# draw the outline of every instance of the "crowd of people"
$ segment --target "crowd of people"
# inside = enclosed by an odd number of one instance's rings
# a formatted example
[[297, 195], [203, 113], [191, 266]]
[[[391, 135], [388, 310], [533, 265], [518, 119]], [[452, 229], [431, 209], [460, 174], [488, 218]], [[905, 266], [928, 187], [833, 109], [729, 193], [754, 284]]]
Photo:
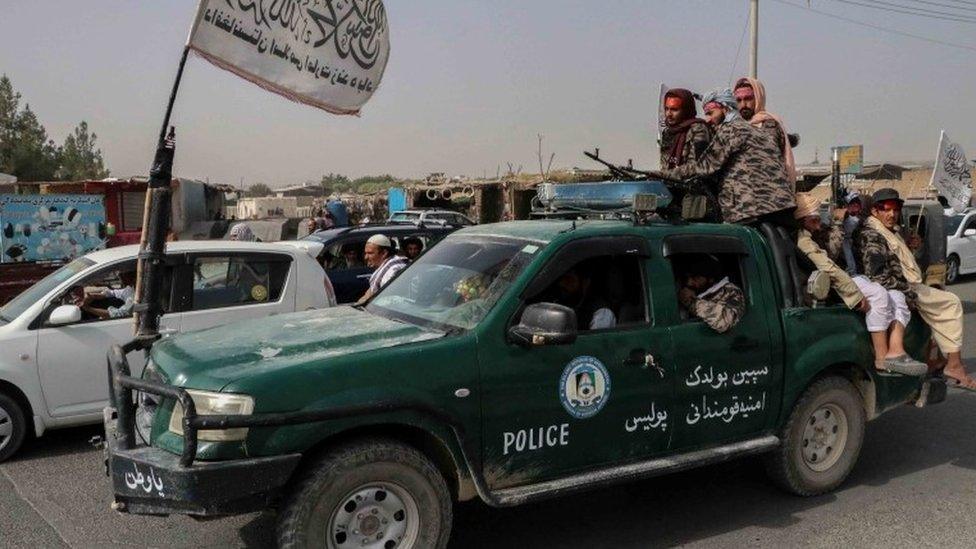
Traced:
[[[741, 77], [732, 88], [718, 89], [701, 96], [704, 118], [698, 118], [695, 94], [685, 89], [670, 89], [663, 98], [664, 128], [661, 141], [661, 176], [671, 188], [674, 199], [666, 215], [683, 220], [703, 220], [757, 226], [767, 223], [784, 228], [795, 237], [800, 259], [830, 277], [832, 289], [849, 308], [863, 313], [874, 351], [877, 370], [919, 377], [940, 369], [949, 384], [976, 391], [976, 380], [968, 376], [961, 360], [963, 310], [958, 296], [926, 284], [913, 251], [922, 244], [917, 236], [905, 239], [899, 226], [903, 201], [895, 189], [880, 189], [870, 197], [848, 194], [845, 207], [836, 207], [831, 224], [822, 222], [819, 199], [795, 191], [796, 173], [792, 149], [796, 141], [781, 118], [766, 110], [766, 89], [760, 80]], [[743, 291], [723, 276], [718, 262], [706, 259], [690, 266], [678, 299], [690, 314], [700, 317], [712, 328], [721, 333], [732, 328], [744, 312]], [[944, 358], [923, 362], [909, 356], [904, 345], [905, 331], [914, 311], [930, 326], [934, 341]]]

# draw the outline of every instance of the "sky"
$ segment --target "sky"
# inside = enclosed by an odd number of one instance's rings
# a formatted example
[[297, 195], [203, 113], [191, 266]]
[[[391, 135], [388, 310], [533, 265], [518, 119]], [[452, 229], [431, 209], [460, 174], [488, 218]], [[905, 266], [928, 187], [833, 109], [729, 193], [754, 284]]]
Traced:
[[[387, 173], [408, 179], [433, 172], [480, 177], [506, 171], [508, 163], [538, 173], [537, 134], [544, 134], [545, 157], [555, 152], [554, 167], [597, 167], [581, 153], [599, 146], [603, 157], [650, 169], [657, 166], [655, 123], [660, 83], [706, 92], [748, 71], [748, 0], [386, 0], [393, 49], [384, 79], [360, 117], [340, 117], [287, 101], [194, 57], [189, 60], [172, 121], [177, 127], [176, 174], [228, 184], [264, 182], [275, 188], [317, 179], [329, 171], [356, 176]], [[889, 33], [812, 12], [804, 0], [760, 0], [759, 77], [766, 83], [769, 110], [782, 116], [791, 130], [802, 134], [797, 161], [825, 160], [831, 145], [864, 144], [866, 161], [932, 161], [941, 129], [976, 157], [976, 25], [866, 8], [840, 0], [810, 0], [811, 9], [970, 48], [964, 49]], [[59, 144], [80, 120], [88, 121], [114, 177], [146, 174], [178, 61], [197, 4], [195, 0], [0, 0], [0, 67]], [[891, 4], [976, 16], [976, 2], [891, 0]]]

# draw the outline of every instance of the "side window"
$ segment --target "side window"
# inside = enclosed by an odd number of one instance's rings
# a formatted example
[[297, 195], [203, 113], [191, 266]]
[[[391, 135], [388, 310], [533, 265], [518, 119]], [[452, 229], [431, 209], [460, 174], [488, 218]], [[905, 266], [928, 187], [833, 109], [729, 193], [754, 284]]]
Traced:
[[747, 310], [751, 302], [743, 272], [740, 255], [728, 253], [680, 253], [669, 256], [675, 278], [675, 284], [681, 317], [686, 322], [700, 321], [687, 307], [690, 297], [706, 297], [715, 293], [718, 289], [730, 284], [745, 293], [745, 305]]
[[334, 271], [366, 267], [364, 256], [364, 249], [367, 238], [361, 238], [363, 239], [349, 240], [331, 246], [324, 252], [325, 258], [325, 267], [327, 271]]
[[[74, 304], [82, 309], [82, 322], [118, 319], [131, 317], [135, 299], [136, 265], [135, 261], [128, 261], [123, 263], [110, 266], [102, 269], [84, 279], [55, 300], [54, 305]], [[160, 294], [161, 305], [164, 313], [170, 312], [170, 296], [172, 277], [172, 269], [168, 266], [164, 272], [162, 290]]]
[[216, 257], [196, 257], [193, 262], [193, 278], [191, 310], [203, 310], [258, 303], [278, 301], [282, 294], [290, 266], [290, 259], [286, 256], [263, 257], [253, 256], [220, 256]]
[[966, 230], [972, 229], [976, 229], [976, 215], [972, 215], [966, 222], [966, 224], [964, 228], [963, 232], [964, 234]]
[[581, 332], [630, 326], [648, 322], [646, 290], [642, 267], [643, 258], [632, 256], [596, 256], [577, 262], [561, 272], [547, 288], [528, 300], [529, 304], [542, 302], [555, 303], [572, 308], [576, 312], [578, 328]]

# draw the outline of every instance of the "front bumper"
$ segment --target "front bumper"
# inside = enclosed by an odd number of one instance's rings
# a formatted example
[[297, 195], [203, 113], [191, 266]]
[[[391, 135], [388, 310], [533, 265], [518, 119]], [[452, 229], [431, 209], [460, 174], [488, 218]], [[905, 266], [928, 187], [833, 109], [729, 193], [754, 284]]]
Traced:
[[110, 407], [105, 409], [104, 420], [106, 435], [106, 470], [112, 480], [114, 495], [113, 509], [125, 513], [154, 515], [185, 514], [202, 517], [219, 516], [251, 512], [268, 508], [280, 494], [281, 490], [291, 477], [301, 458], [301, 454], [212, 462], [197, 462], [187, 467], [181, 465], [179, 456], [154, 447], [139, 446], [129, 449], [120, 449], [116, 409]]
[[[184, 389], [131, 377], [125, 353], [147, 346], [147, 341], [135, 340], [122, 347], [113, 346], [108, 356], [111, 405], [105, 409], [103, 419], [106, 435], [106, 472], [112, 480], [114, 495], [113, 509], [125, 513], [154, 515], [183, 514], [202, 517], [229, 515], [261, 510], [272, 504], [291, 477], [301, 458], [300, 454], [210, 462], [196, 462], [197, 432], [231, 420], [248, 421], [253, 419], [245, 416], [198, 416], [192, 400]], [[181, 455], [176, 455], [159, 448], [137, 444], [134, 429], [135, 406], [133, 391], [146, 392], [178, 400], [184, 407], [184, 447]]]

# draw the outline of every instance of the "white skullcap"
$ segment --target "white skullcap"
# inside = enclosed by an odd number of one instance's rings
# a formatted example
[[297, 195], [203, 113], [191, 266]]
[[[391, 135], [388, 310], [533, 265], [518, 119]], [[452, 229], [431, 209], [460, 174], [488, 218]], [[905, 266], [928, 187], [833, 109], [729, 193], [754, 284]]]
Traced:
[[375, 234], [368, 239], [366, 243], [386, 248], [393, 248], [392, 243], [390, 239], [386, 236], [382, 234]]

